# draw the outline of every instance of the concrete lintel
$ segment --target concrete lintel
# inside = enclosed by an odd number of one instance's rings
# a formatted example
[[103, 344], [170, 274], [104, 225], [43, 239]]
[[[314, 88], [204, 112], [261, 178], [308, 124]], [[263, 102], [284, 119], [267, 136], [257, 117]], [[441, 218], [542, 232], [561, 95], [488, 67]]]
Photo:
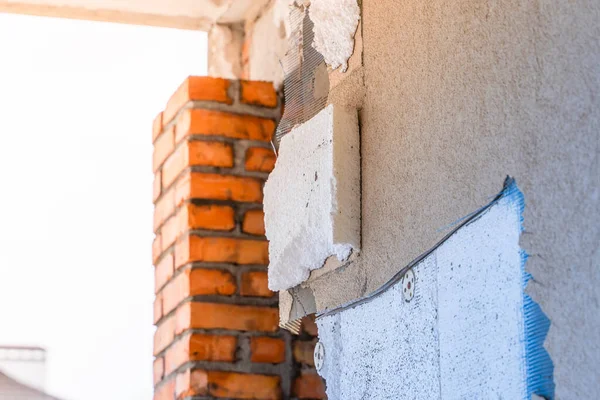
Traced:
[[217, 23], [236, 24], [255, 17], [270, 0], [173, 0], [169, 1], [127, 0], [116, 2], [109, 2], [105, 0], [30, 0], [26, 1], [0, 0], [0, 12], [41, 16], [131, 24], [167, 27], [192, 30], [209, 30], [212, 24]]

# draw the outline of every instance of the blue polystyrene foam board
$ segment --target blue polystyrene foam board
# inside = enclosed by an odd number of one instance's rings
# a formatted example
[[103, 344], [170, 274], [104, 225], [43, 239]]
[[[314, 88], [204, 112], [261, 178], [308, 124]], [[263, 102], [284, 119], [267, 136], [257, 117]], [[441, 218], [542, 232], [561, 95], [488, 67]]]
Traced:
[[[524, 358], [526, 371], [527, 389], [526, 400], [531, 399], [532, 393], [549, 400], [555, 400], [555, 384], [553, 378], [554, 366], [549, 354], [543, 345], [550, 327], [550, 320], [543, 312], [540, 307], [525, 291], [528, 283], [533, 276], [526, 271], [525, 267], [528, 257], [526, 251], [520, 250], [521, 260], [523, 295]], [[525, 206], [524, 195], [519, 189], [514, 179], [507, 179], [502, 196], [517, 207], [520, 217], [521, 231], [523, 231], [523, 214]]]

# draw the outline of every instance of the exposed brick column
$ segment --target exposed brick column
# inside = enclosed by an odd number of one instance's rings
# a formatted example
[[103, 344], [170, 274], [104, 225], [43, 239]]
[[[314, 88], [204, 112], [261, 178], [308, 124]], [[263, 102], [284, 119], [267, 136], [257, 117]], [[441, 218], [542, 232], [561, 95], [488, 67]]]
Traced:
[[309, 322], [302, 336], [295, 337], [278, 328], [278, 299], [267, 287], [268, 246], [264, 233], [262, 206], [262, 187], [275, 161], [270, 141], [280, 114], [280, 101], [271, 84], [264, 82], [232, 81], [216, 78], [190, 77], [180, 87], [154, 122], [153, 135], [154, 146], [153, 169], [155, 176], [153, 199], [155, 203], [153, 257], [155, 268], [155, 291], [154, 320], [157, 327], [154, 344], [154, 366], [155, 400], [228, 398], [233, 399], [323, 399], [323, 385], [312, 367], [315, 326]]

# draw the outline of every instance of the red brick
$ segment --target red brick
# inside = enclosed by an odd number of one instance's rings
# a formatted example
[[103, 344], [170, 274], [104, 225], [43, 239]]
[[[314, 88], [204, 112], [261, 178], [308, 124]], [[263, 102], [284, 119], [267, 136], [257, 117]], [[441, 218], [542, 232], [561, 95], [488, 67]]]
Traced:
[[177, 322], [175, 317], [171, 316], [164, 319], [158, 326], [155, 333], [154, 338], [154, 350], [153, 354], [155, 356], [165, 349], [173, 340], [175, 333], [176, 324]]
[[165, 251], [167, 249], [174, 244], [179, 234], [180, 229], [179, 228], [178, 219], [174, 216], [165, 221], [165, 222], [161, 228], [161, 234], [162, 246]]
[[157, 294], [154, 302], [153, 321], [155, 326], [162, 317], [163, 313], [162, 294], [160, 293], [158, 294]]
[[176, 378], [176, 394], [178, 400], [193, 396], [202, 396], [208, 394], [208, 376], [206, 372], [201, 370], [187, 370], [178, 374]]
[[233, 149], [230, 144], [222, 142], [194, 141], [190, 141], [188, 144], [188, 151], [189, 165], [196, 166], [209, 166], [230, 168], [234, 166]]
[[174, 127], [165, 130], [157, 139], [154, 144], [153, 163], [153, 172], [156, 172], [160, 166], [174, 150], [175, 138]]
[[182, 171], [189, 166], [203, 166], [224, 167], [228, 168], [233, 167], [234, 162], [233, 157], [233, 150], [231, 145], [226, 143], [218, 142], [190, 141], [192, 142], [183, 142], [165, 162], [162, 173], [162, 186], [167, 187], [171, 185]]
[[276, 158], [274, 151], [272, 149], [262, 148], [249, 148], [246, 153], [245, 169], [251, 171], [267, 172], [271, 172], [275, 166]]
[[153, 382], [155, 386], [163, 379], [165, 375], [164, 372], [164, 360], [162, 357], [158, 357], [154, 360], [153, 365]]
[[200, 229], [224, 231], [230, 231], [235, 228], [235, 212], [233, 208], [229, 206], [213, 205], [201, 205], [187, 204], [180, 208], [178, 212], [179, 226], [181, 230], [180, 235], [186, 230], [196, 230]]
[[[281, 337], [270, 337], [278, 331], [279, 313], [277, 307], [233, 304], [240, 296], [270, 297], [276, 294], [268, 290], [267, 273], [256, 265], [268, 265], [268, 243], [264, 238], [264, 218], [261, 210], [250, 210], [242, 216], [230, 202], [251, 203], [244, 206], [255, 208], [262, 204], [264, 179], [237, 175], [242, 160], [247, 171], [270, 172], [275, 164], [275, 154], [266, 146], [273, 137], [276, 125], [274, 120], [216, 110], [191, 101], [218, 102], [232, 104], [230, 81], [218, 78], [190, 77], [179, 88], [153, 126], [153, 170], [155, 174], [153, 189], [155, 239], [152, 246], [157, 293], [154, 305], [154, 323], [158, 325], [154, 340], [154, 355], [159, 355], [154, 364], [155, 400], [181, 400], [189, 396], [246, 399], [282, 399], [281, 377], [246, 372], [250, 365], [237, 365], [238, 335], [219, 335], [223, 330], [250, 332], [250, 363], [283, 364], [288, 358], [288, 345]], [[240, 82], [240, 102], [253, 106], [274, 108], [280, 104], [278, 95], [269, 82]], [[186, 369], [192, 363], [213, 363], [209, 369], [220, 369], [221, 363], [236, 365], [245, 372], [227, 372]], [[228, 269], [199, 267], [195, 262], [249, 265], [235, 275]], [[237, 154], [231, 141], [252, 140], [265, 142], [264, 148], [259, 143], [242, 155]], [[241, 231], [245, 233], [236, 237], [214, 237], [220, 232], [225, 236]], [[295, 350], [306, 357], [304, 344], [297, 344]], [[236, 167], [231, 175], [226, 174], [228, 168]], [[300, 379], [293, 387], [302, 388]], [[256, 235], [255, 240], [248, 239], [249, 235]]]
[[174, 279], [168, 283], [163, 292], [163, 312], [168, 313], [172, 310], [182, 301], [186, 298], [191, 296], [208, 295], [231, 295], [235, 293], [236, 289], [236, 285], [234, 277], [229, 272], [220, 270], [200, 269], [195, 269], [191, 270], [185, 270]]
[[161, 236], [160, 234], [156, 234], [152, 244], [152, 258], [153, 264], [156, 264], [162, 253], [162, 243]]
[[247, 104], [255, 105], [272, 108], [276, 108], [278, 101], [278, 97], [272, 82], [254, 81], [241, 81], [241, 102]]
[[299, 399], [326, 399], [325, 386], [322, 378], [315, 373], [303, 373], [296, 378], [293, 384], [293, 395]]
[[173, 400], [175, 397], [175, 379], [170, 379], [170, 380], [161, 385], [154, 393], [154, 400]]
[[312, 336], [318, 337], [318, 328], [315, 322], [315, 316], [313, 313], [302, 318], [301, 325], [302, 323], [302, 331]]
[[229, 206], [184, 204], [177, 212], [176, 216], [174, 216], [165, 221], [160, 231], [162, 250], [166, 250], [175, 243], [177, 239], [185, 234], [190, 230], [203, 229], [223, 231], [231, 231], [235, 226], [235, 212], [233, 208]]
[[186, 291], [187, 283], [187, 278], [185, 272], [178, 275], [175, 278], [168, 282], [162, 291], [163, 299], [162, 308], [163, 306], [163, 313], [167, 314], [177, 307], [177, 305], [189, 296], [189, 287]]
[[314, 366], [314, 351], [315, 345], [317, 340], [315, 339], [311, 341], [295, 341], [293, 345], [293, 351], [294, 359], [299, 363], [310, 366]]
[[170, 215], [174, 212], [175, 208], [175, 194], [174, 190], [170, 190], [165, 192], [161, 198], [156, 202], [154, 212], [154, 223], [153, 225], [155, 233], [158, 229]]
[[250, 342], [251, 350], [251, 361], [259, 363], [280, 363], [285, 361], [285, 341], [279, 338], [263, 337], [252, 337]]
[[163, 114], [161, 111], [155, 118], [153, 121], [152, 132], [152, 143], [153, 141], [153, 144], [157, 137], [161, 134], [163, 126], [162, 120], [163, 118]]
[[251, 272], [242, 273], [240, 292], [243, 296], [270, 297], [276, 295], [268, 287], [268, 277], [267, 272], [259, 271], [251, 271]]
[[162, 191], [161, 178], [161, 171], [156, 171], [158, 172], [154, 175], [153, 186], [153, 195], [152, 200], [154, 204], [156, 201], [160, 196]]
[[178, 268], [190, 262], [216, 262], [240, 264], [249, 264], [268, 265], [268, 242], [255, 240], [214, 237], [202, 237], [190, 235], [185, 237], [178, 241], [175, 248], [176, 260], [176, 267]]
[[279, 317], [277, 308], [254, 306], [224, 304], [197, 302], [187, 302], [180, 306], [176, 311], [177, 325], [177, 332], [180, 333], [189, 329], [227, 329], [245, 331], [275, 332], [278, 328]]
[[270, 142], [274, 134], [276, 125], [274, 121], [269, 119], [252, 116], [227, 113], [228, 112], [199, 109], [188, 109], [183, 111], [178, 120], [176, 131], [176, 141], [180, 141], [183, 138], [189, 135], [203, 135], [227, 137], [237, 139], [244, 139]]
[[173, 275], [174, 269], [174, 257], [172, 252], [164, 255], [162, 259], [156, 264], [155, 271], [155, 292], [158, 292], [159, 289], [162, 288]]
[[224, 175], [200, 173], [196, 172], [188, 172], [176, 183], [176, 196], [175, 200], [178, 205], [188, 199], [231, 200], [241, 202], [252, 202], [257, 203], [262, 202], [263, 197], [262, 190], [263, 183], [260, 179]]
[[215, 397], [222, 398], [274, 400], [278, 400], [282, 398], [280, 384], [280, 377], [274, 376], [215, 371], [207, 371], [209, 394]]
[[171, 373], [183, 364], [192, 361], [234, 362], [237, 345], [237, 338], [234, 336], [225, 336], [201, 334], [189, 334], [179, 340], [167, 350], [165, 361], [165, 370], [167, 375]]
[[262, 210], [250, 210], [245, 213], [243, 220], [242, 227], [242, 232], [255, 235], [265, 235], [264, 214]]
[[173, 152], [165, 162], [163, 166], [162, 173], [162, 187], [168, 187], [174, 182], [177, 177], [188, 165], [187, 150], [185, 145], [181, 145]]
[[221, 78], [190, 76], [184, 81], [170, 99], [163, 114], [163, 124], [168, 123], [188, 101], [211, 101], [229, 104], [233, 104], [233, 100], [228, 96], [228, 89], [230, 85], [229, 81]]
[[282, 398], [280, 386], [280, 378], [275, 376], [229, 372], [194, 370], [187, 370], [177, 375], [176, 386], [177, 399], [182, 399], [193, 396], [209, 396], [219, 398], [227, 398], [261, 400], [278, 400]]
[[221, 270], [202, 269], [197, 269], [188, 270], [185, 275], [188, 276], [189, 282], [189, 292], [191, 296], [216, 294], [217, 295], [233, 295], [236, 290], [235, 278], [230, 272]]

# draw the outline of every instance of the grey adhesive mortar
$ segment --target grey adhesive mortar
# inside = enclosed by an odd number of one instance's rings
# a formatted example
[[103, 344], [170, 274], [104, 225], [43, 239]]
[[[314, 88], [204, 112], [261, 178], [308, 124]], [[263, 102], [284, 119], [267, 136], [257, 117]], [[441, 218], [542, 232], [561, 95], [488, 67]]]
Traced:
[[[530, 255], [527, 268], [535, 277], [527, 289], [553, 321], [546, 344], [554, 361], [558, 399], [600, 397], [600, 293], [600, 160], [600, 2], [594, 0], [516, 1], [455, 1], [451, 2], [363, 0], [362, 17], [365, 97], [360, 111], [362, 171], [362, 243], [360, 260], [347, 267], [320, 277], [308, 284], [314, 293], [318, 310], [335, 307], [376, 290], [400, 269], [435, 244], [448, 232], [442, 228], [488, 203], [491, 196], [497, 193], [506, 175], [515, 176], [527, 200], [522, 246]], [[346, 102], [356, 102], [350, 89]]]

